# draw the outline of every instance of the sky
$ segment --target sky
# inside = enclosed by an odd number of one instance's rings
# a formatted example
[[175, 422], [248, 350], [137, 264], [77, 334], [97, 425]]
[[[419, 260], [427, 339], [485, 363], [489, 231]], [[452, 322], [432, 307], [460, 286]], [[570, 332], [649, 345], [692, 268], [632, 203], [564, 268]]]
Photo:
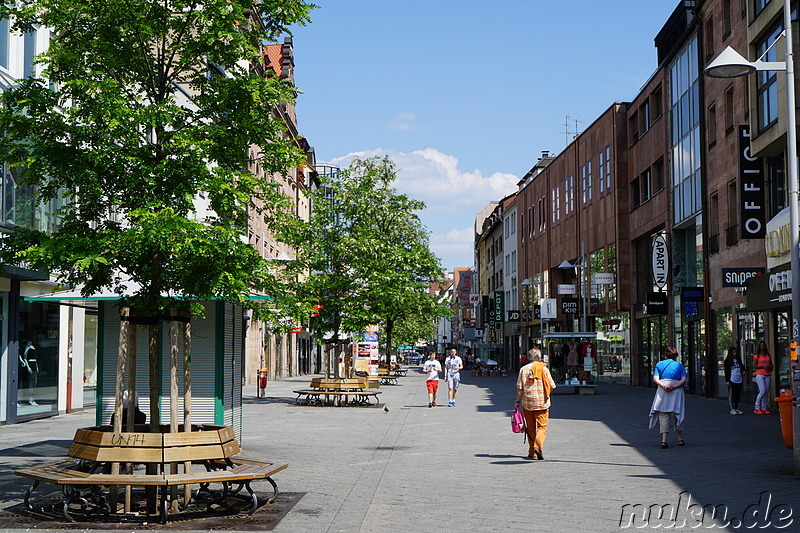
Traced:
[[397, 191], [426, 203], [419, 216], [430, 233], [430, 244], [445, 269], [474, 266], [474, 221], [479, 210], [517, 190], [517, 184], [545, 150], [559, 154], [576, 132], [582, 131], [615, 102], [631, 101], [658, 67], [653, 40], [679, 2], [674, 0], [316, 0], [311, 24], [293, 29], [296, 86], [301, 90], [296, 107], [299, 131], [315, 149], [317, 162], [347, 166], [353, 157], [388, 156], [398, 165]]

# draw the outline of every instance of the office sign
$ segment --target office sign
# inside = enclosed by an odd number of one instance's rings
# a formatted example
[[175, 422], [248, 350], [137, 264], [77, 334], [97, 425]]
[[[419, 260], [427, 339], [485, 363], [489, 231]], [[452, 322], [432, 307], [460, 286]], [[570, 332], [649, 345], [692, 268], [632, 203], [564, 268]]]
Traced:
[[766, 232], [766, 213], [764, 187], [765, 189], [764, 167], [760, 158], [751, 155], [751, 150], [749, 125], [739, 125], [739, 202], [740, 218], [741, 222], [740, 233], [742, 239], [764, 239]]
[[669, 261], [667, 243], [663, 234], [657, 234], [654, 238], [652, 246], [651, 263], [654, 284], [660, 289], [663, 289], [667, 284], [669, 272]]

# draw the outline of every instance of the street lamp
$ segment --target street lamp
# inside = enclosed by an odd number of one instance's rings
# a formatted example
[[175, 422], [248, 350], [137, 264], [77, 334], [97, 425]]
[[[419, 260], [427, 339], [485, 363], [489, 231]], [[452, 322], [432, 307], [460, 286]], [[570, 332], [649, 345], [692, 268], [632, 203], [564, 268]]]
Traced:
[[[533, 312], [532, 314], [533, 306], [531, 305], [530, 292], [530, 287], [536, 283], [527, 278], [526, 278], [521, 284], [523, 292], [523, 298], [524, 306], [527, 312], [526, 315], [526, 323], [529, 324], [533, 321]], [[532, 328], [528, 325], [526, 328], [526, 340], [525, 353], [528, 349], [530, 344], [530, 333]]]
[[585, 266], [582, 264], [573, 264], [566, 260], [565, 260], [557, 267], [561, 269], [575, 269], [580, 289], [583, 302], [583, 311], [581, 319], [581, 324], [582, 332], [584, 333], [588, 332], [587, 325], [588, 304], [586, 290], [584, 290], [583, 276], [583, 272], [578, 272]]
[[[784, 71], [786, 75], [787, 115], [787, 155], [790, 223], [791, 277], [792, 346], [796, 347], [800, 331], [800, 258], [798, 254], [798, 245], [800, 238], [798, 231], [799, 212], [798, 169], [796, 134], [797, 123], [795, 105], [795, 79], [794, 75], [792, 26], [790, 0], [784, 0], [783, 12], [784, 18], [785, 62], [776, 62], [748, 61], [729, 46], [705, 69], [705, 74], [711, 77], [726, 78], [745, 76], [760, 70], [777, 71]], [[791, 369], [793, 405], [792, 410], [794, 446], [793, 451], [795, 477], [800, 477], [800, 411], [795, 403], [800, 393], [800, 380], [795, 380], [794, 372], [797, 365], [796, 351], [791, 350], [792, 358]]]

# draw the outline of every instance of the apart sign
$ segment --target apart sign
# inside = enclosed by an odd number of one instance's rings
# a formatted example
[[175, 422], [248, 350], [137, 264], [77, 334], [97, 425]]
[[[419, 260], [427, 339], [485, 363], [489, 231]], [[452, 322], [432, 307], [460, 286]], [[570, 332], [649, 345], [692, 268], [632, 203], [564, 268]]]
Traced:
[[667, 250], [667, 244], [663, 234], [657, 234], [654, 238], [652, 246], [652, 262], [653, 282], [659, 289], [663, 289], [667, 284], [669, 269], [669, 260]]

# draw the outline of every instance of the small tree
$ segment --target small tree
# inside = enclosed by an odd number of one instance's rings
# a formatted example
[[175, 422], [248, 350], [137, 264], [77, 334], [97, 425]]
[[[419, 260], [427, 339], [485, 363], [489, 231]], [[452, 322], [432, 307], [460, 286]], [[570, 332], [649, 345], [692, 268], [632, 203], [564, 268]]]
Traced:
[[441, 278], [442, 273], [437, 260], [428, 247], [427, 236], [415, 211], [424, 207], [422, 203], [399, 194], [391, 186], [396, 177], [395, 165], [388, 159], [375, 157], [366, 160], [354, 159], [338, 178], [323, 176], [321, 187], [312, 196], [312, 218], [308, 223], [298, 219], [287, 225], [281, 238], [296, 248], [297, 257], [288, 272], [294, 276], [306, 271], [313, 274], [296, 285], [295, 291], [306, 299], [309, 305], [322, 304], [315, 326], [318, 337], [329, 331], [336, 340], [341, 331], [361, 331], [369, 324], [380, 323], [384, 325], [383, 338], [390, 344], [395, 321], [407, 315], [433, 313], [436, 308], [424, 292], [428, 280]]

